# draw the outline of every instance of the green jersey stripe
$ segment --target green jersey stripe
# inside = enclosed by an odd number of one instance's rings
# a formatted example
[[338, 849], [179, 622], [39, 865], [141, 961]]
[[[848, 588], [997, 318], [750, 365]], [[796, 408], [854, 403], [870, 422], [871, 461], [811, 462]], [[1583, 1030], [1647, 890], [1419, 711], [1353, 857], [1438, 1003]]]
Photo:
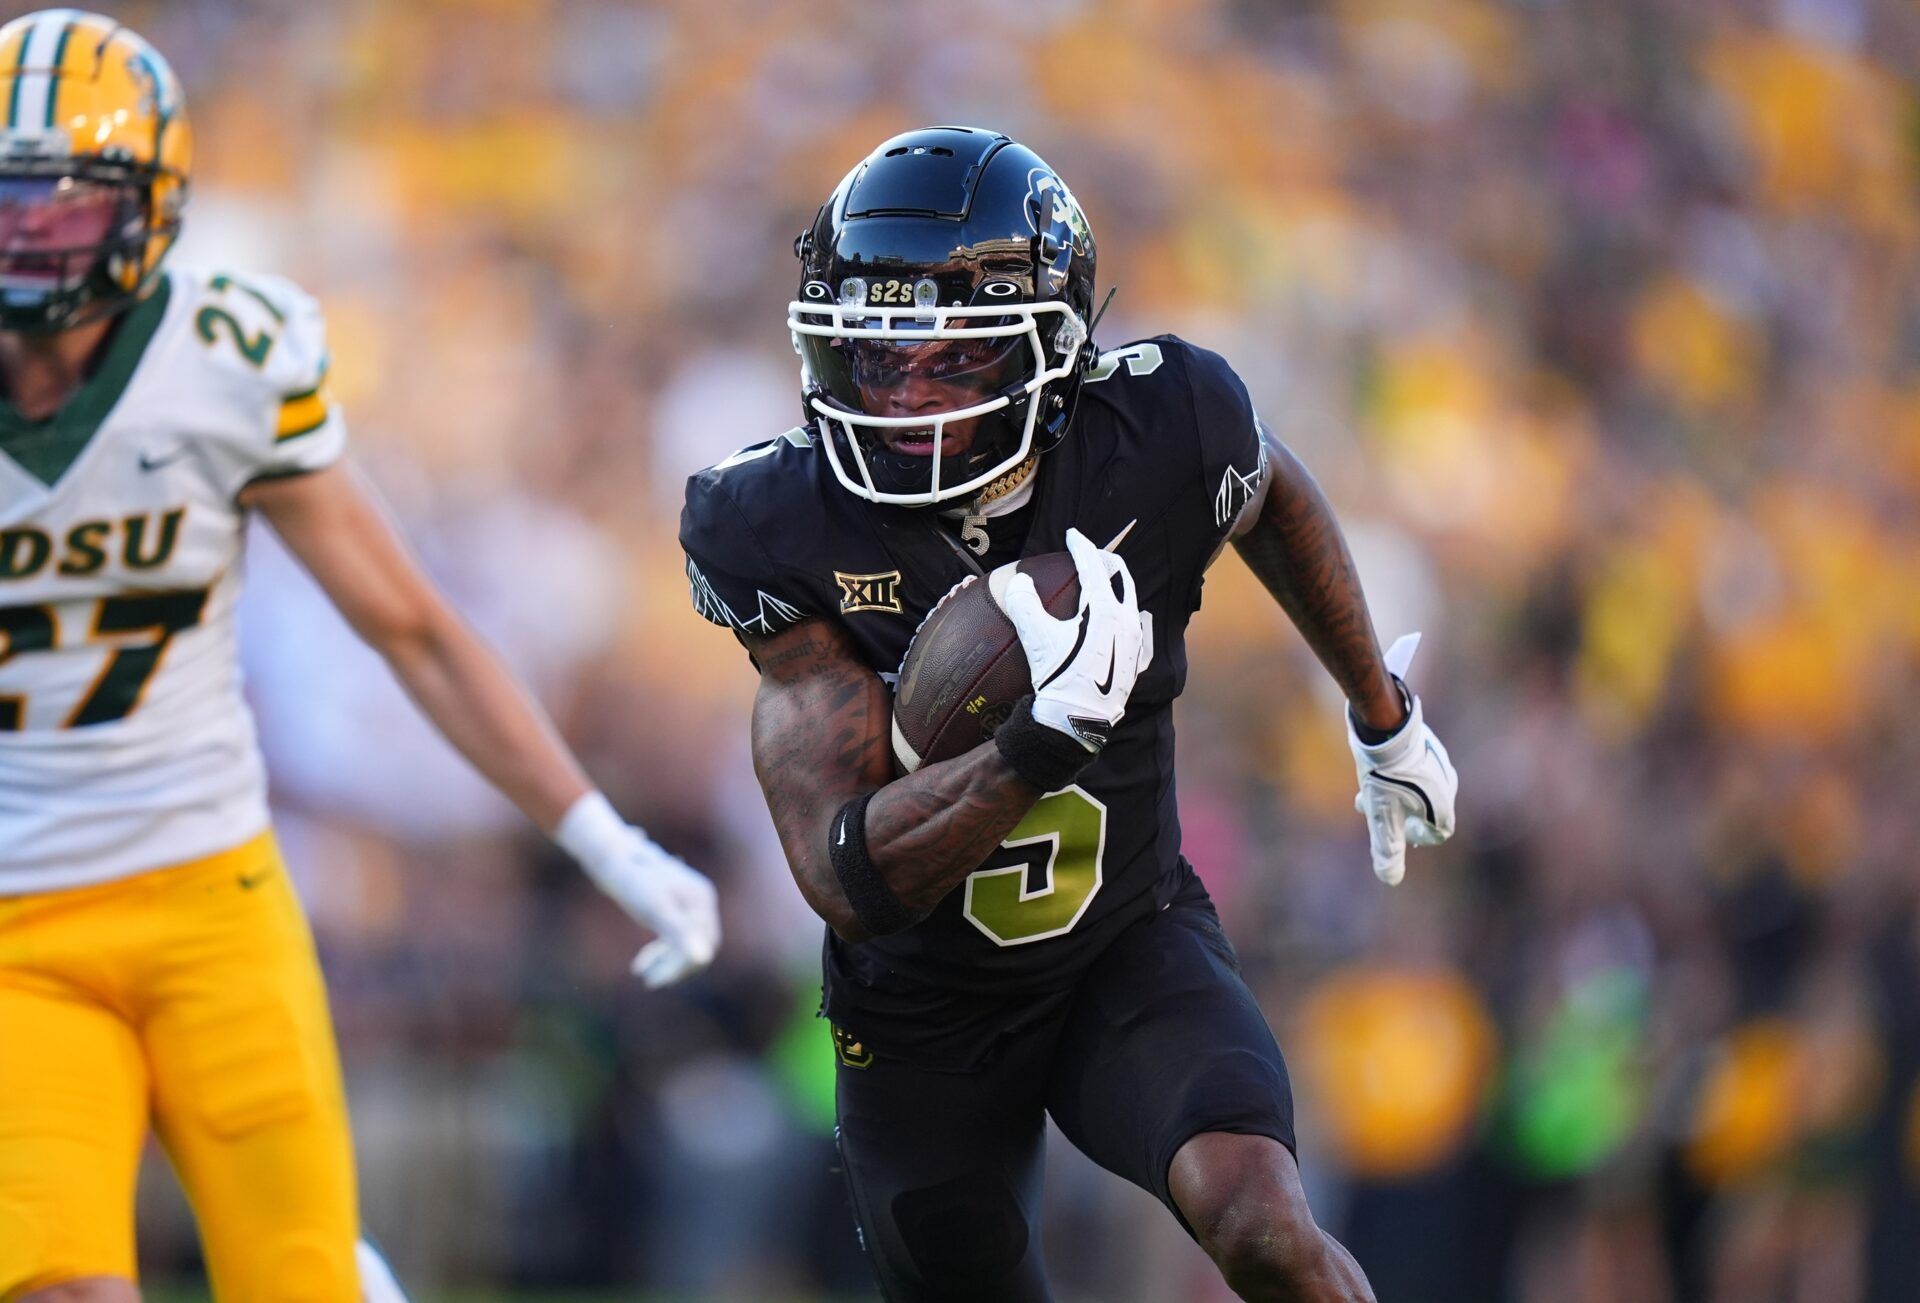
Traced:
[[69, 42], [77, 23], [70, 19], [62, 29], [52, 60], [52, 71], [49, 75], [44, 125], [51, 130], [57, 122], [56, 107], [63, 76], [62, 71]]

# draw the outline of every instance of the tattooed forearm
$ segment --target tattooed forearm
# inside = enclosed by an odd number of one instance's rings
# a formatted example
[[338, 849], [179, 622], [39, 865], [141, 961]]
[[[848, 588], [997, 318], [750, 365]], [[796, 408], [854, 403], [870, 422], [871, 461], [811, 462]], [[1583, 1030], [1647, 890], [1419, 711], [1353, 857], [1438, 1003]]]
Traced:
[[1361, 723], [1383, 729], [1395, 727], [1403, 716], [1404, 706], [1386, 671], [1354, 564], [1331, 508], [1309, 471], [1285, 446], [1270, 440], [1268, 452], [1274, 466], [1265, 504], [1254, 524], [1234, 542], [1238, 552], [1302, 633], [1316, 656], [1344, 691]]
[[924, 916], [981, 864], [1024, 817], [1043, 793], [1017, 776], [990, 742], [952, 760], [929, 765], [884, 787], [867, 807], [868, 851], [897, 898], [913, 915]]
[[815, 620], [749, 646], [763, 674], [753, 713], [754, 763], [788, 862], [805, 899], [840, 935], [854, 941], [865, 935], [838, 883], [827, 848], [830, 823], [847, 800], [878, 789], [866, 812], [868, 855], [904, 908], [922, 917], [982, 862], [1042, 795], [1016, 776], [991, 744], [891, 782], [890, 727], [891, 701], [883, 681], [858, 659], [844, 632], [827, 621]]

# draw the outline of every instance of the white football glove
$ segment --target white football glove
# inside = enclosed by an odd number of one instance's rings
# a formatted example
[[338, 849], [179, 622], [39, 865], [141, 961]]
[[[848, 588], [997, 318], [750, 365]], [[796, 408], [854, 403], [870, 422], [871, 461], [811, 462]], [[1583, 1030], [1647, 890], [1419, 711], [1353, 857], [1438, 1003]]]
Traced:
[[667, 986], [698, 972], [712, 962], [721, 937], [716, 889], [706, 877], [662, 849], [639, 829], [625, 823], [599, 792], [579, 797], [554, 832], [554, 840], [574, 858], [596, 885], [638, 923], [657, 934], [635, 957], [630, 968], [651, 990]]
[[[1066, 542], [1079, 574], [1080, 600], [1074, 619], [1055, 619], [1045, 608], [1030, 576], [1017, 572], [1013, 563], [998, 568], [988, 577], [991, 595], [1013, 624], [1028, 661], [1035, 690], [1032, 712], [1036, 721], [1077, 739], [1089, 752], [1097, 752], [1111, 739], [1136, 679], [1151, 662], [1153, 643], [1151, 613], [1138, 610], [1134, 580], [1120, 556], [1099, 548], [1075, 528], [1067, 530]], [[1114, 594], [1114, 578], [1120, 580], [1120, 594]]]
[[[1351, 711], [1347, 713], [1348, 737], [1361, 785], [1354, 806], [1367, 820], [1372, 864], [1379, 880], [1395, 886], [1404, 878], [1406, 846], [1434, 846], [1446, 841], [1454, 832], [1458, 777], [1444, 747], [1425, 723], [1420, 699], [1407, 690], [1410, 714], [1397, 732], [1381, 743], [1369, 746], [1358, 737]], [[1398, 639], [1385, 657], [1388, 670], [1399, 680], [1409, 667], [1420, 636], [1417, 632]]]

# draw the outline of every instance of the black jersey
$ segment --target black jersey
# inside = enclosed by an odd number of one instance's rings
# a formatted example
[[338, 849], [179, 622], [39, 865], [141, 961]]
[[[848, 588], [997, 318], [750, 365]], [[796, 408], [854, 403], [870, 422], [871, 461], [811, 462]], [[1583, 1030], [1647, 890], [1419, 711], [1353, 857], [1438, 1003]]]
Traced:
[[[1112, 741], [1072, 788], [1042, 798], [999, 850], [919, 924], [901, 933], [851, 945], [827, 935], [827, 1012], [883, 1052], [915, 1046], [941, 1056], [971, 1058], [1019, 1009], [1038, 1014], [1045, 997], [1065, 992], [1122, 928], [1167, 904], [1191, 871], [1182, 859], [1175, 795], [1172, 702], [1185, 684], [1185, 626], [1199, 605], [1204, 572], [1261, 480], [1264, 452], [1246, 387], [1220, 357], [1169, 335], [1108, 351], [1084, 387], [1065, 440], [1039, 460], [1031, 505], [1013, 517], [1025, 531], [1017, 556], [1063, 551], [1069, 526], [1104, 545], [1132, 525], [1118, 550], [1135, 578], [1140, 607], [1153, 615], [1155, 648]], [[872, 669], [892, 683], [914, 633], [933, 604], [981, 564], [936, 509], [876, 505], [843, 489], [809, 431], [797, 430], [740, 452], [690, 479], [680, 528], [694, 605], [707, 619], [747, 635], [771, 635], [811, 617], [840, 621]]]

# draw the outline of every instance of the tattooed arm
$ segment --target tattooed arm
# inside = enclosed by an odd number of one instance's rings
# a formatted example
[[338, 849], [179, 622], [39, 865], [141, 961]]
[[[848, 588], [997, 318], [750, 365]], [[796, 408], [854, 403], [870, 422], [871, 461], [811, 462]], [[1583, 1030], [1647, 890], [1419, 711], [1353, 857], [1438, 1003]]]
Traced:
[[1398, 728], [1408, 711], [1384, 664], [1357, 573], [1332, 509], [1309, 471], [1287, 447], [1262, 430], [1270, 468], [1263, 504], [1249, 507], [1234, 545], [1245, 562], [1279, 603], [1348, 698], [1357, 720], [1371, 731], [1387, 732]]
[[891, 782], [891, 698], [882, 680], [858, 658], [845, 631], [832, 621], [815, 617], [771, 638], [749, 640], [748, 647], [762, 671], [752, 717], [753, 761], [792, 872], [807, 903], [845, 940], [858, 941], [867, 935], [843, 893], [828, 854], [829, 825], [847, 800], [878, 789], [865, 811], [868, 855], [897, 899], [915, 918], [923, 917], [983, 862], [1043, 794], [1017, 776], [991, 742]]

